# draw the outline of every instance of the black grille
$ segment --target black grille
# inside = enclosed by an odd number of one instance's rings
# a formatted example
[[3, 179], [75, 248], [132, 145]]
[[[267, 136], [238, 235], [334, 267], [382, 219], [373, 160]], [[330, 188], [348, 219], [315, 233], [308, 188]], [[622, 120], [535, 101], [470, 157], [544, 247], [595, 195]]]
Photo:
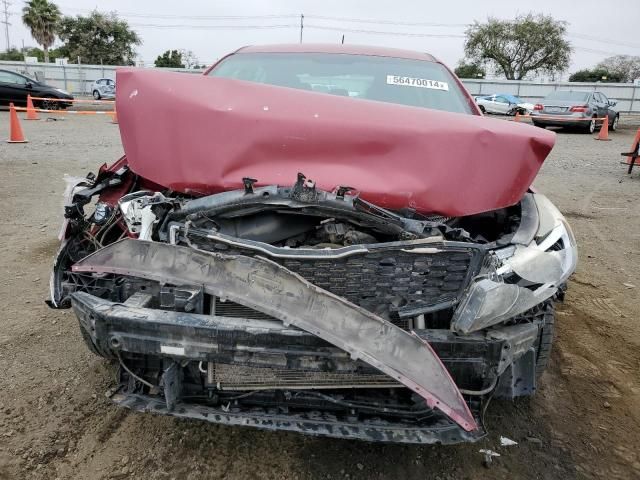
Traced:
[[[473, 248], [461, 246], [452, 248], [432, 247], [436, 252], [414, 253], [408, 252], [414, 245], [396, 243], [388, 246], [381, 244], [369, 247], [369, 251], [340, 258], [270, 258], [314, 284], [388, 319], [399, 319], [403, 312], [411, 312], [432, 307], [436, 310], [451, 307], [457, 300], [480, 263], [480, 253]], [[198, 239], [201, 248], [232, 254], [255, 255], [255, 250], [208, 240], [205, 245]], [[270, 256], [261, 251], [259, 255]]]
[[458, 253], [414, 254], [395, 249], [393, 250], [363, 254], [341, 259], [323, 260], [297, 260], [287, 259], [281, 262], [285, 267], [299, 274], [312, 283], [365, 308], [376, 313], [396, 312], [403, 309], [413, 309], [443, 303], [454, 299], [466, 283], [467, 274], [473, 255], [469, 252]]
[[215, 302], [215, 315], [220, 316], [238, 318], [244, 318], [264, 320], [275, 320], [275, 318], [268, 315], [245, 306], [231, 301], [223, 301], [219, 298], [216, 297]]

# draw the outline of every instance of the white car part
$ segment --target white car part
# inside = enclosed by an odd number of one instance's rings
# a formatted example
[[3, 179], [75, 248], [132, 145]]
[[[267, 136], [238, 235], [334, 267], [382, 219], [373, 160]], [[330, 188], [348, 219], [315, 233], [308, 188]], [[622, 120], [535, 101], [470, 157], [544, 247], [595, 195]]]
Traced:
[[511, 246], [494, 251], [494, 259], [498, 264], [497, 268], [476, 278], [470, 287], [465, 297], [456, 310], [452, 322], [452, 330], [464, 334], [476, 331], [497, 324], [521, 314], [555, 295], [559, 288], [575, 270], [577, 262], [577, 248], [574, 236], [564, 218], [555, 206], [543, 195], [534, 194], [539, 216], [539, 225], [534, 240], [527, 246]]
[[138, 239], [143, 240], [150, 240], [153, 232], [153, 226], [158, 220], [152, 209], [153, 206], [159, 204], [167, 202], [166, 198], [159, 192], [139, 191], [124, 196], [119, 200], [118, 204], [128, 228], [131, 233], [138, 234]]

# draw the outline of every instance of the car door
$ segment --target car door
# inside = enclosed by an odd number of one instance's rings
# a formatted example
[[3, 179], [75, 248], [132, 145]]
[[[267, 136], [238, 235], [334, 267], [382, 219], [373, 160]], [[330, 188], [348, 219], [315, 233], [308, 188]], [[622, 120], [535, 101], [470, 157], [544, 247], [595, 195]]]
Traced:
[[601, 96], [603, 101], [604, 109], [604, 115], [608, 115], [609, 119], [610, 123], [615, 116], [616, 112], [610, 104], [610, 101], [606, 95], [602, 93], [600, 93]]
[[28, 79], [20, 75], [10, 71], [0, 70], [0, 98], [3, 103], [7, 103], [12, 102], [16, 104], [26, 104], [27, 94], [31, 91], [27, 89]]
[[510, 109], [511, 104], [507, 98], [499, 95], [495, 97], [495, 108], [497, 113], [503, 114], [507, 114]]
[[492, 113], [502, 114], [504, 109], [504, 107], [498, 95], [493, 95], [491, 98], [491, 107]]
[[608, 105], [605, 104], [602, 94], [598, 92], [594, 92], [592, 96], [592, 100], [594, 104], [594, 110], [598, 117], [604, 117], [607, 113]]

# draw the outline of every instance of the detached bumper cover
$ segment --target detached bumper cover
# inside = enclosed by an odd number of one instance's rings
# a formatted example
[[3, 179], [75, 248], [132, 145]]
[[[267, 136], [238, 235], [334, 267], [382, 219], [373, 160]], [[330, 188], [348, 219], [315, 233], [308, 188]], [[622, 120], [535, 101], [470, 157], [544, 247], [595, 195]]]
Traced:
[[202, 285], [206, 293], [231, 300], [281, 320], [285, 326], [293, 325], [322, 339], [348, 353], [352, 359], [360, 359], [401, 383], [425, 399], [428, 406], [441, 411], [466, 431], [478, 431], [478, 426], [459, 390], [445, 367], [426, 341], [359, 307], [310, 283], [287, 269], [266, 259], [212, 254], [184, 247], [136, 240], [124, 240], [107, 246], [72, 266], [74, 271], [109, 273], [127, 275], [176, 284]]

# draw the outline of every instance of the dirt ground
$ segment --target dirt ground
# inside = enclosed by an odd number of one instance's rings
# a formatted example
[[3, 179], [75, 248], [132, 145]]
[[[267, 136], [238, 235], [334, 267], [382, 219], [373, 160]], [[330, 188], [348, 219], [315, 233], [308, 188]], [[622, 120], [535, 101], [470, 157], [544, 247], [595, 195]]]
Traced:
[[[488, 409], [489, 436], [479, 443], [447, 447], [396, 446], [316, 438], [225, 427], [131, 412], [112, 406], [103, 393], [114, 384], [114, 367], [86, 350], [72, 312], [49, 310], [43, 302], [48, 296], [48, 276], [61, 218], [62, 174], [83, 175], [122, 154], [118, 128], [104, 116], [74, 117], [59, 121], [21, 122], [30, 143], [19, 145], [0, 144], [0, 351], [0, 479], [77, 479], [140, 478], [151, 479], [248, 478], [271, 479], [435, 479], [594, 478], [623, 479], [640, 478], [640, 208], [640, 169], [629, 178], [620, 162], [619, 152], [628, 150], [638, 125], [611, 134], [612, 142], [596, 142], [588, 135], [559, 132], [556, 146], [535, 184], [566, 214], [578, 239], [580, 251], [579, 269], [570, 282], [566, 302], [559, 310], [557, 337], [551, 364], [534, 399], [514, 402], [493, 402]], [[482, 464], [481, 447], [501, 453], [488, 470]], [[0, 112], [1, 135], [7, 135], [8, 115]], [[516, 446], [500, 447], [500, 435], [518, 441]]]

